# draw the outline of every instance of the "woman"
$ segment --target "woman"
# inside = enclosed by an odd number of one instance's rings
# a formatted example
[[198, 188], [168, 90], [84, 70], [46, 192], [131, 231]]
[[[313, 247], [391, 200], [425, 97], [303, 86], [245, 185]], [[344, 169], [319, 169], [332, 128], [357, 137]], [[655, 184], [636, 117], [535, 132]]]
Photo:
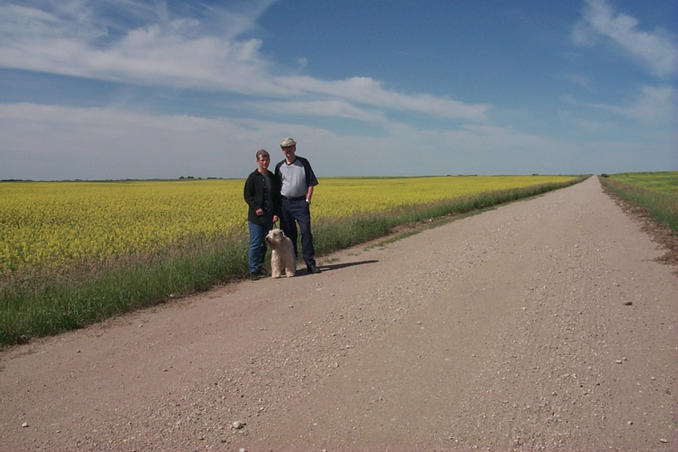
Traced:
[[248, 205], [248, 222], [250, 238], [249, 247], [249, 265], [250, 279], [256, 280], [269, 274], [263, 266], [266, 250], [265, 236], [273, 228], [273, 223], [278, 221], [280, 201], [280, 191], [277, 180], [274, 174], [267, 169], [270, 163], [270, 155], [266, 150], [262, 149], [256, 152], [257, 169], [248, 176], [244, 189], [244, 198]]

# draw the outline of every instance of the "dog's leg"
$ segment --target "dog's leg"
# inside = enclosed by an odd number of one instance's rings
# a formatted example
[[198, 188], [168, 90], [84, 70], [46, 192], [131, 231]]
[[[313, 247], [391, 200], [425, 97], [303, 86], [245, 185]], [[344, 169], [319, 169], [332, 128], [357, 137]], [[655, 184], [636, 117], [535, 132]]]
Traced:
[[271, 256], [271, 274], [272, 278], [280, 278], [282, 270], [283, 264], [281, 257], [277, 251], [273, 250]]
[[290, 240], [288, 239], [286, 244], [285, 255], [286, 253], [285, 260], [285, 269], [286, 277], [294, 277], [296, 273], [296, 259], [294, 253], [293, 246]]

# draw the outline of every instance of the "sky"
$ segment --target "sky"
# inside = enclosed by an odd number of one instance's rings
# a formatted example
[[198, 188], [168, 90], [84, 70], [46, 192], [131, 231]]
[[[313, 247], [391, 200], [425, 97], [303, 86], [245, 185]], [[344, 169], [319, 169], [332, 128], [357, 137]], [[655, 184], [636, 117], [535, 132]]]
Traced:
[[671, 0], [515, 0], [266, 0], [260, 1], [0, 0], [0, 179], [64, 180], [138, 179], [192, 177], [243, 178], [256, 168], [255, 151], [267, 148], [274, 163], [282, 159], [279, 142], [290, 135], [297, 141], [297, 154], [309, 159], [317, 176], [407, 176], [473, 174], [584, 174], [678, 170], [678, 2]]

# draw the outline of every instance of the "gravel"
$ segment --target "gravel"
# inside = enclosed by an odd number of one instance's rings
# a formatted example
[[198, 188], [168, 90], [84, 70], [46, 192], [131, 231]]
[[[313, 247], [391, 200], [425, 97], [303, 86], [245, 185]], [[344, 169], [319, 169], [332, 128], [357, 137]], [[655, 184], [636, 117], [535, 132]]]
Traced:
[[676, 415], [678, 279], [674, 268], [655, 261], [664, 252], [601, 189], [595, 177], [580, 184], [448, 223], [384, 245], [374, 242], [320, 258], [322, 274], [238, 282], [80, 330], [5, 350], [0, 358], [0, 450], [125, 450], [251, 450], [470, 450], [678, 450]]

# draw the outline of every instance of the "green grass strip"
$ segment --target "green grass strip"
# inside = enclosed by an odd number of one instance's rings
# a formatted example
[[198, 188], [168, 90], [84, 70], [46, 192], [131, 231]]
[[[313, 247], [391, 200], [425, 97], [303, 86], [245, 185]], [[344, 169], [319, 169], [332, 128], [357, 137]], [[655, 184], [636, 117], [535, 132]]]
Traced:
[[658, 221], [666, 224], [674, 231], [678, 232], [678, 193], [674, 192], [661, 191], [644, 187], [640, 185], [624, 182], [617, 180], [612, 177], [600, 177], [601, 182], [616, 195], [630, 203], [643, 208], [647, 210], [651, 217]]

